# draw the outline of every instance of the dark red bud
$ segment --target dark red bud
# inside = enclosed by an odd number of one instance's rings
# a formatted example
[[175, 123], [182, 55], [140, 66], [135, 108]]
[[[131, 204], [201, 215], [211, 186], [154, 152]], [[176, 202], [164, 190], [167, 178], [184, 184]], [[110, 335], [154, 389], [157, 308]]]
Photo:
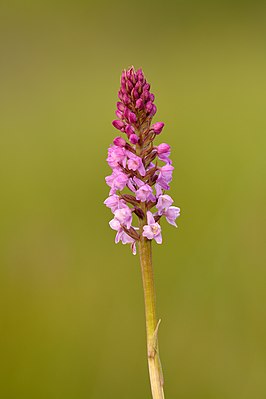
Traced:
[[144, 213], [141, 208], [135, 207], [134, 211], [133, 211], [139, 218], [143, 219], [145, 215], [144, 214]]
[[139, 203], [139, 202], [133, 195], [127, 194], [123, 194], [122, 196], [121, 194], [121, 198], [125, 200], [127, 202], [133, 205], [138, 205]]

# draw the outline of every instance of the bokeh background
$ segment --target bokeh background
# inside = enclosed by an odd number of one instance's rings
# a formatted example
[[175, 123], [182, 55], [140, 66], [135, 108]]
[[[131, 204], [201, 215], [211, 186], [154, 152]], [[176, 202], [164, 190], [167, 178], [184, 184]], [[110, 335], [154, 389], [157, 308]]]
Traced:
[[146, 359], [144, 316], [140, 269], [137, 257], [132, 256], [128, 247], [114, 244], [114, 232], [107, 226], [112, 214], [102, 204], [108, 193], [103, 177], [111, 172], [105, 162], [107, 148], [117, 132], [112, 126], [121, 70], [131, 65], [142, 67], [156, 97], [157, 112], [156, 121], [164, 121], [166, 126], [160, 140], [171, 144], [175, 170], [171, 193], [182, 212], [178, 229], [163, 223], [164, 245], [154, 247], [154, 262], [157, 293], [158, 314], [162, 319], [159, 336], [164, 369], [166, 398], [199, 399], [261, 399], [266, 397], [266, 251], [265, 247], [266, 199], [266, 129], [265, 98], [266, 90], [265, 3], [255, 1], [229, 2], [173, 1], [136, 2], [30, 1], [0, 2], [0, 171], [1, 175], [0, 216], [0, 399], [59, 399], [150, 398]]

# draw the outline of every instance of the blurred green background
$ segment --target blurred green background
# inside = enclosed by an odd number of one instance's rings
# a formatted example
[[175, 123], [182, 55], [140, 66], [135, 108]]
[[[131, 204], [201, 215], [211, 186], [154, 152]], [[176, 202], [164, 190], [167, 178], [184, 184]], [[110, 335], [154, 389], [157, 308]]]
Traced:
[[131, 255], [129, 247], [114, 244], [114, 232], [107, 226], [112, 214], [102, 203], [109, 193], [103, 177], [111, 172], [105, 161], [107, 148], [117, 133], [112, 126], [121, 70], [129, 66], [142, 67], [155, 95], [158, 111], [155, 120], [165, 122], [166, 126], [160, 140], [171, 144], [175, 170], [171, 193], [182, 212], [178, 230], [163, 223], [163, 246], [154, 246], [154, 262], [157, 294], [158, 314], [162, 319], [160, 330], [161, 356], [164, 368], [166, 398], [199, 399], [258, 399], [266, 397], [266, 251], [265, 247], [266, 199], [266, 129], [265, 98], [266, 88], [265, 3], [255, 1], [231, 2], [177, 1], [155, 2], [9, 1], [0, 5], [0, 172], [1, 176], [0, 217], [0, 399], [57, 399], [150, 398], [146, 359], [143, 298], [138, 258]]

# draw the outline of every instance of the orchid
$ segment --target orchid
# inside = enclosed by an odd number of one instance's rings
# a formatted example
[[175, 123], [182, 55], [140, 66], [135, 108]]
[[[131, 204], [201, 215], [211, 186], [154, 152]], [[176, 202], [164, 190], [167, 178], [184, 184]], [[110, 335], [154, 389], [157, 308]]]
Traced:
[[114, 213], [114, 219], [118, 221], [121, 225], [125, 225], [128, 229], [131, 227], [132, 221], [132, 213], [131, 209], [127, 206], [116, 210]]
[[126, 166], [126, 162], [127, 158], [126, 156], [125, 149], [122, 147], [114, 145], [113, 145], [109, 147], [108, 152], [107, 162], [111, 168], [119, 168], [120, 165]]
[[146, 172], [141, 158], [138, 156], [129, 151], [128, 152], [128, 167], [130, 170], [137, 171], [142, 175], [140, 176], [145, 176]]
[[110, 208], [113, 213], [118, 209], [122, 208], [127, 206], [126, 203], [119, 195], [114, 194], [110, 196], [104, 201], [104, 203], [105, 205]]
[[[114, 138], [113, 143], [108, 150], [107, 162], [113, 173], [105, 178], [107, 184], [110, 188], [109, 197], [103, 202], [112, 212], [114, 216], [109, 223], [110, 227], [116, 231], [115, 243], [130, 244], [132, 252], [136, 254], [137, 246], [139, 252], [142, 272], [145, 302], [148, 357], [148, 361], [152, 394], [153, 399], [164, 399], [162, 371], [160, 365], [157, 336], [159, 323], [156, 316], [155, 307], [155, 295], [151, 254], [151, 244], [153, 240], [158, 244], [162, 244], [162, 232], [161, 221], [164, 217], [170, 225], [176, 226], [176, 220], [180, 214], [180, 208], [173, 205], [173, 200], [166, 192], [170, 187], [174, 168], [170, 158], [171, 148], [169, 144], [165, 143], [154, 145], [154, 140], [160, 136], [164, 128], [164, 122], [151, 123], [157, 111], [154, 103], [155, 97], [150, 90], [150, 85], [147, 81], [141, 69], [136, 70], [132, 67], [122, 72], [120, 88], [118, 94], [119, 99], [115, 113], [116, 118], [112, 123], [115, 128], [120, 131], [120, 135]], [[134, 219], [138, 222], [138, 227], [132, 225]]]
[[155, 220], [151, 212], [149, 210], [147, 213], [147, 222], [148, 224], [143, 226], [143, 236], [146, 237], [151, 240], [152, 239], [154, 238], [157, 243], [160, 244], [162, 243], [161, 227]]
[[171, 149], [170, 145], [169, 145], [165, 143], [161, 143], [157, 148], [158, 159], [159, 159], [167, 163], [171, 163], [170, 164], [173, 162], [169, 159], [170, 155]]
[[106, 182], [111, 188], [111, 189], [109, 193], [110, 195], [115, 194], [117, 190], [123, 190], [127, 184], [128, 180], [129, 179], [127, 175], [118, 169], [113, 169], [113, 171], [112, 175], [106, 177]]
[[173, 206], [171, 206], [163, 213], [167, 220], [169, 224], [171, 224], [176, 227], [177, 227], [175, 220], [180, 216], [180, 208]]
[[158, 200], [156, 206], [158, 210], [158, 215], [162, 215], [164, 211], [167, 211], [169, 207], [173, 204], [173, 200], [169, 195], [165, 194], [166, 195], [160, 195], [158, 198]]
[[155, 196], [153, 195], [153, 191], [151, 187], [147, 184], [143, 184], [136, 192], [136, 199], [141, 201], [142, 202], [151, 201], [155, 200]]

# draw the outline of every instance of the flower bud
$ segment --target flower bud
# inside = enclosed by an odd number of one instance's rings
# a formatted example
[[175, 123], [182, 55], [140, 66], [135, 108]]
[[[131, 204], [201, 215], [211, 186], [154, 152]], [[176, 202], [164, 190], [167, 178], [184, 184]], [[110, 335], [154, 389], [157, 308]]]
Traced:
[[129, 122], [130, 123], [134, 124], [135, 123], [137, 119], [135, 114], [128, 109], [130, 108], [126, 108], [124, 114], [127, 119]]
[[132, 112], [129, 113], [129, 118], [128, 118], [130, 123], [134, 124], [135, 122], [136, 124], [137, 119], [135, 114]]
[[139, 95], [142, 91], [142, 86], [140, 82], [137, 82], [135, 86], [135, 89], [138, 91]]
[[161, 143], [157, 148], [157, 153], [160, 154], [168, 153], [171, 149], [170, 145], [169, 145], [165, 143]]
[[119, 130], [123, 131], [125, 125], [124, 124], [121, 120], [114, 120], [112, 123], [115, 128]]
[[136, 102], [136, 109], [140, 109], [139, 110], [143, 109], [143, 104], [144, 106], [143, 101], [140, 97]]
[[147, 83], [143, 86], [143, 91], [149, 91], [150, 89], [150, 85], [151, 84]]
[[126, 143], [126, 142], [122, 137], [118, 136], [113, 140], [113, 144], [119, 147], [125, 147]]
[[160, 134], [164, 126], [164, 123], [162, 122], [158, 122], [152, 125], [152, 129], [157, 135]]
[[127, 91], [130, 92], [131, 92], [132, 88], [133, 90], [133, 85], [130, 81], [129, 79], [126, 84]]
[[132, 74], [131, 80], [133, 84], [134, 85], [135, 85], [137, 81], [136, 77], [136, 73], [135, 75], [134, 70]]
[[139, 93], [136, 87], [135, 87], [132, 92], [133, 97], [136, 99], [140, 98], [139, 97]]
[[150, 116], [152, 117], [156, 114], [157, 110], [157, 106], [156, 108], [155, 104], [152, 105], [152, 111], [151, 109]]
[[138, 199], [137, 201], [135, 197], [135, 196], [127, 194], [123, 194], [122, 193], [121, 198], [124, 200], [129, 203], [133, 205], [138, 205], [139, 203]]
[[123, 118], [123, 114], [120, 110], [116, 110], [116, 112], [115, 113], [118, 118], [121, 119]]
[[139, 140], [139, 137], [135, 134], [131, 134], [129, 138], [129, 139], [132, 144], [136, 144]]
[[132, 67], [130, 68], [126, 71], [126, 75], [127, 79], [131, 79], [132, 75], [132, 72], [134, 72]]
[[142, 209], [138, 207], [135, 207], [133, 212], [140, 218], [143, 219], [145, 215]]
[[126, 104], [126, 105], [130, 103], [131, 102], [129, 96], [127, 94], [123, 94], [122, 101], [123, 99], [124, 104]]
[[147, 91], [143, 91], [142, 96], [141, 96], [144, 101], [149, 101], [150, 99], [150, 93], [146, 90]]
[[121, 90], [119, 90], [118, 95], [119, 98], [122, 102], [123, 98], [123, 94]]
[[138, 78], [139, 81], [143, 81], [144, 79], [144, 75], [142, 69], [141, 68], [137, 70], [136, 74]]
[[125, 129], [125, 131], [128, 137], [131, 137], [129, 136], [135, 133], [134, 129], [131, 125], [127, 125]]
[[153, 105], [151, 101], [147, 102], [147, 104], [145, 106], [147, 112], [150, 113], [152, 111]]
[[127, 94], [127, 92], [126, 83], [122, 83], [121, 86], [121, 90], [123, 94]]
[[123, 103], [121, 102], [117, 102], [117, 107], [119, 111], [123, 112], [125, 109], [125, 107]]

